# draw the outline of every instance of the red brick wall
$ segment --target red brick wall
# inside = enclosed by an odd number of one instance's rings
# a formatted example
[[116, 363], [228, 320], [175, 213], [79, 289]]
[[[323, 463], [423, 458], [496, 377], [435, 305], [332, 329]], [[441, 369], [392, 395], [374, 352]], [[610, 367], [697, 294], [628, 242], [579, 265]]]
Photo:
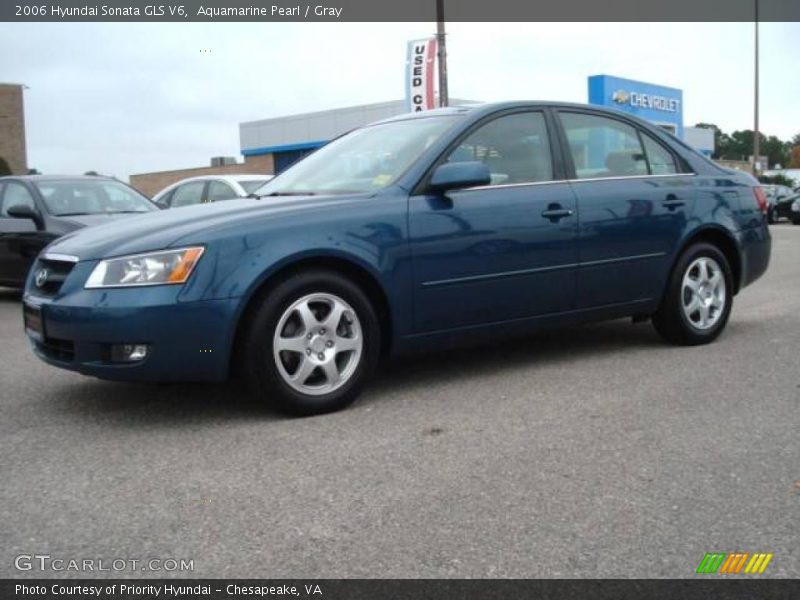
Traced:
[[245, 157], [244, 163], [232, 165], [227, 165], [216, 167], [202, 167], [131, 175], [129, 179], [131, 185], [149, 197], [152, 197], [161, 190], [171, 184], [186, 178], [204, 175], [225, 174], [274, 174], [274, 163], [272, 154]]

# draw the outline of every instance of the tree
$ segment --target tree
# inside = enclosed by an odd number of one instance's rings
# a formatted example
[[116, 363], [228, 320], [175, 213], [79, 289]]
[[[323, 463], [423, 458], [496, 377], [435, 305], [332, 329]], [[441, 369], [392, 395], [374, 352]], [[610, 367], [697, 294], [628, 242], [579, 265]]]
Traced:
[[795, 145], [791, 148], [790, 155], [790, 159], [788, 164], [788, 168], [800, 168], [800, 144]]
[[[733, 160], [747, 160], [753, 153], [754, 132], [748, 129], [735, 131], [728, 137], [723, 135], [722, 142], [718, 153], [721, 158]], [[789, 144], [774, 136], [767, 137], [763, 133], [759, 133], [760, 154], [767, 157], [768, 165], [780, 164], [785, 165], [788, 161], [788, 152]]]
[[778, 175], [766, 176], [763, 175], [758, 177], [758, 179], [761, 183], [773, 185], [780, 185], [792, 188], [794, 188], [795, 184], [794, 180], [782, 174], [776, 174]]
[[768, 157], [768, 164], [773, 167], [777, 165], [785, 166], [788, 162], [790, 145], [788, 142], [784, 142], [774, 135], [767, 137], [761, 136], [762, 142], [760, 152], [764, 155]]
[[11, 170], [6, 160], [2, 157], [0, 157], [0, 176], [4, 176], [12, 174]]

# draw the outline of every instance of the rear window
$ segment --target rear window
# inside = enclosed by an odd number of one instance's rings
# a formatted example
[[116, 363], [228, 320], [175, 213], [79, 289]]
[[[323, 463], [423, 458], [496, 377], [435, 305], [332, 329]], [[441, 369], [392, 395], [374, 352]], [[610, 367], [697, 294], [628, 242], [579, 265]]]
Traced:
[[238, 182], [244, 190], [248, 193], [252, 193], [261, 187], [269, 181], [269, 179], [262, 180], [256, 180], [240, 181]]

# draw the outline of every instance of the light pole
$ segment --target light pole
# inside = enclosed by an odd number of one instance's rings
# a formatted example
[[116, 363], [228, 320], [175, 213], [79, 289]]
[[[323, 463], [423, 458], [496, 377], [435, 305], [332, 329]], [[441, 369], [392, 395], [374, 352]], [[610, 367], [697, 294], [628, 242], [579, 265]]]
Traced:
[[436, 0], [437, 26], [437, 56], [439, 67], [439, 106], [444, 107], [448, 106], [449, 100], [448, 95], [446, 53], [444, 10], [444, 0]]
[[754, 155], [753, 162], [753, 172], [754, 176], [758, 177], [758, 169], [760, 150], [759, 115], [759, 51], [758, 0], [754, 0], [755, 6], [755, 54], [754, 77], [754, 128], [753, 151]]

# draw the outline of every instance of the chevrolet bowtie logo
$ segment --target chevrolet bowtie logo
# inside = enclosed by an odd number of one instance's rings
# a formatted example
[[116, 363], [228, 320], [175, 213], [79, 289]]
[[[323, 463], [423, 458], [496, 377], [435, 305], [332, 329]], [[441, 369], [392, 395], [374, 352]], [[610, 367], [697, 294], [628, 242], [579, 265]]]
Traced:
[[612, 100], [617, 103], [623, 104], [628, 103], [630, 99], [630, 93], [624, 90], [618, 90], [612, 93]]
[[703, 574], [711, 574], [715, 573], [724, 574], [738, 574], [742, 572], [745, 574], [760, 574], [764, 572], [767, 566], [773, 557], [773, 553], [743, 553], [706, 553], [700, 564], [696, 569], [696, 573]]

